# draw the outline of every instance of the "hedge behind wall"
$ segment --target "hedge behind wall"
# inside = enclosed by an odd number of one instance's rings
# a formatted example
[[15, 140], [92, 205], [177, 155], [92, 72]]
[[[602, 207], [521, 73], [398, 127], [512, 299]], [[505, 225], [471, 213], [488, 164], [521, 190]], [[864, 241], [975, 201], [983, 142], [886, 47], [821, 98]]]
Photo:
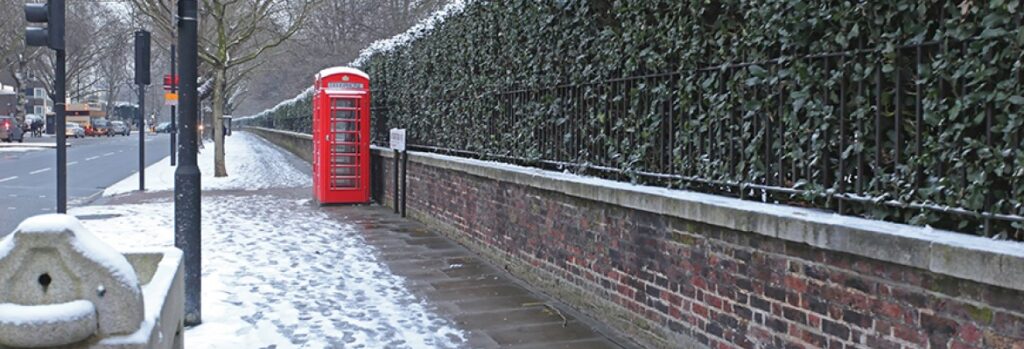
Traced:
[[[1024, 239], [1024, 169], [1022, 63], [1021, 7], [1015, 1], [854, 1], [506, 0], [475, 2], [416, 41], [371, 56], [362, 68], [370, 74], [374, 90], [374, 128], [376, 141], [385, 141], [388, 127], [407, 127], [410, 143], [419, 149], [480, 157], [656, 185], [670, 186], [764, 201], [814, 207], [880, 219], [931, 225], [970, 233]], [[309, 119], [308, 99], [269, 115], [282, 128], [308, 131], [308, 122], [282, 121]]]

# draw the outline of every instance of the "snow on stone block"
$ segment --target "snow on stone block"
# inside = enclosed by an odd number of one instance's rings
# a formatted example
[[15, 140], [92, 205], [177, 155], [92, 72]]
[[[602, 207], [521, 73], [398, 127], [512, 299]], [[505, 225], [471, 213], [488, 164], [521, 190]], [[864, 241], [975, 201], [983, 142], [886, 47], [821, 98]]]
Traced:
[[[80, 300], [65, 303], [45, 305], [27, 306], [6, 303], [0, 304], [0, 346], [27, 347], [58, 346], [81, 341], [91, 336], [97, 329], [96, 310], [92, 303], [84, 300]], [[46, 334], [44, 337], [38, 334]]]
[[[51, 307], [55, 304], [78, 304], [82, 302], [90, 303], [95, 309], [95, 324], [92, 333], [104, 336], [133, 333], [140, 327], [144, 313], [143, 297], [136, 273], [125, 257], [87, 231], [74, 216], [60, 214], [49, 214], [29, 218], [20, 224], [14, 233], [0, 242], [0, 304], [27, 307]], [[80, 324], [76, 319], [57, 316], [62, 314], [58, 312], [46, 326], [70, 329]], [[44, 334], [43, 328], [22, 322], [19, 330]]]

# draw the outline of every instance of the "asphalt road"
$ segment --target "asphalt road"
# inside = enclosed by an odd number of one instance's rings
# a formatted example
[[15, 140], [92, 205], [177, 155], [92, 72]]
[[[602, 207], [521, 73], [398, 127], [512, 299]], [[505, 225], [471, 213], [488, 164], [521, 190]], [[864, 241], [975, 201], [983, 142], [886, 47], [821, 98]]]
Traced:
[[[56, 150], [52, 148], [28, 151], [11, 151], [0, 147], [0, 238], [11, 233], [22, 220], [33, 215], [56, 212]], [[107, 187], [138, 171], [138, 133], [133, 133], [128, 137], [123, 136], [74, 139], [69, 139], [67, 175], [68, 179], [68, 207], [85, 204], [94, 199]], [[165, 134], [146, 136], [146, 166], [165, 159], [169, 153], [169, 136]], [[39, 139], [26, 138], [26, 142], [53, 141], [45, 138]]]

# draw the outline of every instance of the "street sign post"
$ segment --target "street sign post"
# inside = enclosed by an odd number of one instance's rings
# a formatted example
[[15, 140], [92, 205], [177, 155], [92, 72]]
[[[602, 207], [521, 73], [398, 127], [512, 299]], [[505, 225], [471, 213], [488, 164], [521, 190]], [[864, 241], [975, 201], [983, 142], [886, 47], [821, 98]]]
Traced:
[[170, 67], [171, 73], [166, 75], [164, 79], [164, 88], [170, 93], [174, 94], [174, 104], [170, 105], [171, 120], [170, 129], [170, 162], [171, 166], [176, 166], [177, 154], [176, 150], [177, 146], [177, 125], [176, 121], [177, 117], [176, 108], [178, 104], [178, 99], [177, 88], [180, 81], [180, 77], [176, 72], [176, 47], [173, 43], [170, 48]]

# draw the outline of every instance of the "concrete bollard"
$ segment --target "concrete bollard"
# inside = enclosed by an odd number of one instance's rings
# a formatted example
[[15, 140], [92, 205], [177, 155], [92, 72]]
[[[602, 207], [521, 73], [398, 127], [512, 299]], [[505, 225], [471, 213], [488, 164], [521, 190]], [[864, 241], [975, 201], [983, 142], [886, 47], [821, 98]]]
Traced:
[[161, 250], [121, 254], [89, 233], [74, 216], [60, 214], [35, 216], [22, 222], [13, 234], [0, 241], [0, 348], [39, 348], [43, 347], [86, 348], [182, 348], [183, 290], [183, 271], [180, 251], [172, 248]]

